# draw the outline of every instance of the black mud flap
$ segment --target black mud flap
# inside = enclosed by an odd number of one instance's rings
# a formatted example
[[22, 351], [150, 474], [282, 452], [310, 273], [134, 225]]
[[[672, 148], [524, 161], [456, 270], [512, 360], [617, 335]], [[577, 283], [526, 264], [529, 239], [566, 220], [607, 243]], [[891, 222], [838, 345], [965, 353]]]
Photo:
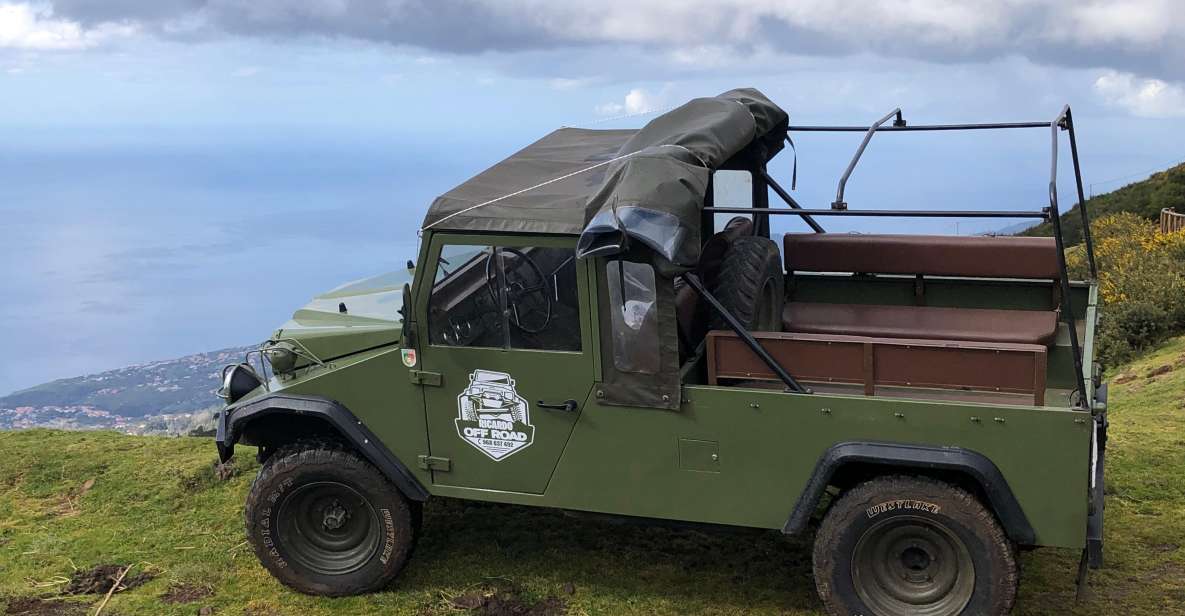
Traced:
[[1107, 399], [1107, 385], [1103, 384], [1096, 391], [1096, 400], [1102, 403], [1103, 410], [1094, 417], [1094, 430], [1091, 441], [1090, 491], [1086, 533], [1086, 543], [1080, 560], [1077, 579], [1077, 598], [1083, 599], [1089, 570], [1102, 568], [1103, 561], [1103, 533], [1105, 506], [1105, 458], [1109, 423], [1105, 407]]
[[214, 417], [216, 426], [215, 437], [215, 441], [218, 452], [220, 462], [224, 464], [233, 456], [234, 450], [234, 442], [228, 442], [227, 418], [228, 412], [225, 410], [216, 412]]
[[1105, 506], [1104, 478], [1107, 420], [1106, 411], [1096, 417], [1094, 441], [1092, 448], [1091, 505], [1087, 521], [1086, 549], [1090, 569], [1099, 569], [1103, 563], [1103, 526]]

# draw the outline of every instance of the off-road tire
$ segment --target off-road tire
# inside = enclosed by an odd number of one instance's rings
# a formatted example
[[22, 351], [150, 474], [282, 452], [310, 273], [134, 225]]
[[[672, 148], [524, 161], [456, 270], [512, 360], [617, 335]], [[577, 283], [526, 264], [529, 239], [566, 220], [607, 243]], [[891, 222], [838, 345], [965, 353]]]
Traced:
[[[718, 274], [712, 284], [711, 293], [750, 331], [779, 331], [781, 327], [782, 313], [785, 297], [785, 285], [780, 253], [777, 244], [768, 238], [756, 236], [745, 236], [735, 240], [724, 254]], [[711, 329], [729, 329], [727, 322], [718, 311], [712, 310]]]
[[[414, 548], [418, 513], [393, 484], [358, 454], [338, 443], [304, 443], [280, 449], [268, 458], [250, 488], [244, 512], [248, 540], [263, 566], [282, 584], [305, 594], [327, 596], [355, 595], [383, 589], [401, 571]], [[349, 551], [323, 549], [329, 543], [345, 544], [353, 534], [361, 537]], [[326, 515], [323, 529], [315, 528], [318, 515]], [[370, 529], [377, 531], [377, 543]]]
[[[814, 575], [818, 592], [831, 616], [897, 616], [903, 614], [970, 614], [990, 616], [1007, 614], [1013, 605], [1019, 580], [1014, 548], [992, 513], [969, 492], [947, 483], [923, 477], [890, 476], [874, 479], [850, 489], [831, 507], [816, 535], [813, 553]], [[908, 593], [934, 592], [929, 598]], [[960, 565], [951, 570], [948, 563]]]

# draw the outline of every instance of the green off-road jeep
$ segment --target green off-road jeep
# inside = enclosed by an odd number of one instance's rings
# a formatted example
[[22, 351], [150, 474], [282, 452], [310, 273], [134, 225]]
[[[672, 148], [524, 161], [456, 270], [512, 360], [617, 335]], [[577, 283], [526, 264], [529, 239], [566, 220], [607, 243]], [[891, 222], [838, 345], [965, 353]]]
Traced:
[[[1106, 395], [1093, 354], [1097, 294], [1093, 280], [1069, 281], [1057, 212], [1056, 177], [1050, 177], [1050, 205], [1033, 211], [849, 210], [842, 191], [862, 151], [877, 131], [1044, 128], [1052, 133], [1055, 175], [1059, 134], [1068, 132], [1081, 201], [1072, 119], [1068, 107], [1051, 122], [911, 127], [896, 110], [869, 127], [797, 127], [761, 93], [747, 88], [689, 102], [634, 131], [561, 128], [433, 201], [422, 226], [419, 256], [406, 272], [355, 283], [318, 297], [225, 376], [216, 439], [223, 461], [240, 445], [257, 446], [262, 464], [245, 509], [248, 539], [265, 567], [286, 586], [312, 594], [343, 595], [379, 590], [399, 573], [414, 546], [423, 502], [434, 496], [556, 508], [631, 518], [815, 533], [813, 560], [818, 591], [831, 614], [1001, 614], [1011, 610], [1018, 583], [1017, 550], [1045, 546], [1083, 550], [1080, 576], [1101, 562]], [[803, 209], [767, 172], [767, 164], [793, 134], [809, 130], [858, 131], [865, 135], [830, 207]], [[1053, 238], [967, 237], [823, 233], [820, 217], [859, 216], [1035, 218], [1053, 223]], [[772, 215], [794, 216], [814, 231], [769, 238]], [[771, 192], [786, 206], [770, 207]], [[1089, 235], [1084, 247], [1093, 273]]]

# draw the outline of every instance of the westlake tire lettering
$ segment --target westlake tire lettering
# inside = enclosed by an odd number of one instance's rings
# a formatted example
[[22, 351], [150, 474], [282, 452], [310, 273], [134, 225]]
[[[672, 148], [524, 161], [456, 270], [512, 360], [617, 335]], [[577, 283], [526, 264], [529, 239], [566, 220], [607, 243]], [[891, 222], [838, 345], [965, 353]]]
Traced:
[[395, 548], [395, 527], [392, 512], [384, 507], [381, 511], [384, 527], [384, 543], [380, 559], [383, 565], [387, 565]]
[[866, 514], [868, 518], [873, 518], [881, 514], [886, 512], [904, 509], [909, 509], [923, 511], [932, 514], [938, 514], [940, 510], [939, 506], [935, 504], [923, 501], [906, 499], [883, 502], [872, 506], [866, 509]]

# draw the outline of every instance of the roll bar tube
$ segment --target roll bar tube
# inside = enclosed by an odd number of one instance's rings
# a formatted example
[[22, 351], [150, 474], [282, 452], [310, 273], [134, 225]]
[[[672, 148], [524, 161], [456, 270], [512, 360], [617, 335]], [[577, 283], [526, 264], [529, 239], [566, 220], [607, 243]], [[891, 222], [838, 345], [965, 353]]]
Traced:
[[836, 199], [830, 206], [836, 210], [847, 210], [847, 204], [844, 200], [844, 191], [849, 178], [875, 132], [886, 122], [895, 116], [893, 127], [905, 127], [906, 123], [903, 118], [901, 108], [896, 108], [869, 127], [861, 143], [840, 180], [837, 189]]
[[[1071, 348], [1074, 359], [1080, 406], [1088, 408], [1090, 395], [1085, 381], [1082, 350], [1078, 340], [1073, 310], [1057, 192], [1058, 152], [1058, 130], [1065, 130], [1068, 134], [1085, 247], [1091, 279], [1097, 279], [1097, 267], [1084, 192], [1071, 106], [1065, 105], [1052, 122], [977, 123], [965, 124], [907, 125], [899, 107], [870, 126], [788, 126], [788, 132], [864, 132], [864, 137], [838, 184], [836, 198], [829, 209], [803, 209], [771, 179], [767, 181], [792, 209], [752, 208], [703, 208], [708, 213], [747, 213], [801, 216], [818, 233], [822, 229], [812, 220], [812, 216], [838, 215], [888, 217], [1008, 218], [1037, 218], [1050, 221], [1057, 249], [1060, 285], [1062, 293], [1061, 315], [1069, 330]], [[1049, 189], [1049, 206], [1040, 211], [885, 210], [850, 211], [844, 199], [846, 184], [874, 133], [882, 132], [1023, 129], [1048, 128], [1051, 132], [1051, 159]], [[883, 126], [891, 119], [895, 119], [891, 126]]]
[[[1063, 235], [1061, 230], [1057, 186], [1058, 150], [1058, 131], [1065, 126], [1070, 109], [1067, 104], [1050, 124], [1051, 136], [1051, 175], [1049, 184], [1050, 220], [1053, 228], [1058, 260], [1062, 298], [1061, 315], [1069, 330], [1072, 353], [1074, 360], [1076, 382], [1079, 393], [1079, 404], [1089, 409], [1091, 392], [1086, 389], [1083, 371], [1083, 358], [1078, 339], [1076, 324], [1073, 312]], [[1088, 233], [1089, 222], [1084, 217], [1084, 233]], [[1085, 203], [1080, 201], [1080, 209], [1085, 216]], [[1092, 276], [1094, 272], [1093, 259], [1091, 259]]]

